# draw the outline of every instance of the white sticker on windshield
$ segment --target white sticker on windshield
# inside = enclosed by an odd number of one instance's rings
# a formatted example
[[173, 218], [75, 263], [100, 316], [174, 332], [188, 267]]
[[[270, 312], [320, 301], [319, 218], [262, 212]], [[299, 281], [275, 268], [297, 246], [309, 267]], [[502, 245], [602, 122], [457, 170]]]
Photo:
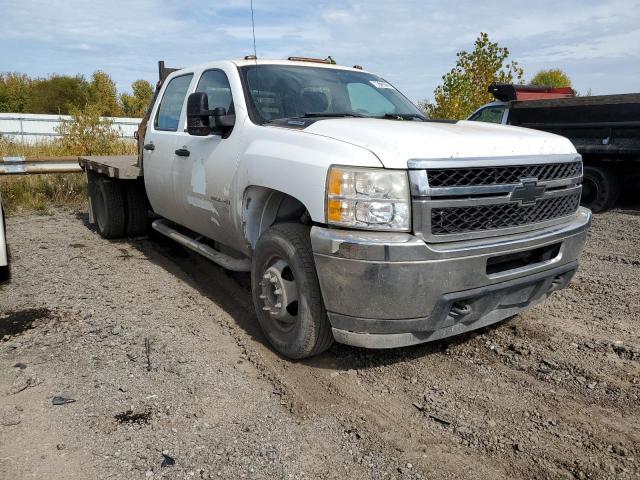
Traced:
[[371, 80], [370, 83], [377, 88], [384, 89], [393, 89], [393, 86], [388, 83], [384, 81]]

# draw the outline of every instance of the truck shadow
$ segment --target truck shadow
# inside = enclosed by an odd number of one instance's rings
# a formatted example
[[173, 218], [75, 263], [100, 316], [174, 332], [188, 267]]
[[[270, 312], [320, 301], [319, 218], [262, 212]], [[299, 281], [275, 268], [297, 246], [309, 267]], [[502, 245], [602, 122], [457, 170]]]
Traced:
[[[133, 246], [143, 251], [146, 257], [195, 289], [225, 311], [242, 330], [254, 340], [267, 348], [271, 354], [287, 360], [273, 350], [262, 333], [254, 311], [250, 285], [250, 275], [246, 273], [229, 272], [166, 238], [153, 233], [148, 241], [133, 242]], [[450, 347], [465, 343], [472, 338], [496, 327], [492, 326], [483, 329], [440, 341], [407, 347], [382, 350], [372, 350], [336, 344], [327, 352], [316, 357], [299, 361], [300, 363], [317, 368], [330, 370], [367, 369], [410, 360], [446, 351]]]
[[[147, 238], [117, 240], [112, 242], [136, 249], [147, 259], [198, 291], [204, 296], [226, 312], [241, 329], [255, 341], [261, 344], [272, 354], [286, 361], [290, 361], [273, 350], [262, 333], [254, 311], [250, 285], [250, 274], [244, 273], [230, 272], [163, 236], [152, 231]], [[433, 342], [406, 347], [380, 350], [372, 350], [339, 344], [335, 344], [324, 354], [297, 362], [311, 367], [330, 370], [368, 369], [416, 359], [430, 355], [444, 352], [449, 348], [465, 343], [477, 336], [499, 327], [504, 321], [500, 323], [454, 337]], [[95, 232], [95, 227], [88, 223], [88, 215], [79, 213], [78, 219]], [[129, 256], [122, 254], [123, 261]]]

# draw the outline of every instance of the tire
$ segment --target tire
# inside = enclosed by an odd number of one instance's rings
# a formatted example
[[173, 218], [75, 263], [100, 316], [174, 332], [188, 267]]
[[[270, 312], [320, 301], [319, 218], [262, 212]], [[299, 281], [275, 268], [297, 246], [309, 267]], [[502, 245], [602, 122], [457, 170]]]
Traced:
[[126, 235], [129, 237], [140, 237], [147, 234], [149, 225], [148, 214], [149, 206], [146, 194], [142, 185], [135, 181], [128, 181], [124, 184], [124, 188], [126, 211]]
[[592, 166], [584, 166], [582, 199], [581, 203], [596, 213], [604, 212], [614, 206], [618, 199], [620, 194], [620, 183], [618, 178], [610, 169]]
[[105, 177], [99, 177], [96, 181], [92, 190], [92, 203], [96, 221], [100, 235], [104, 238], [109, 239], [114, 239], [123, 237], [125, 233], [126, 222], [125, 213], [125, 202], [123, 192], [120, 184], [115, 181]]
[[322, 299], [311, 247], [309, 227], [301, 224], [291, 223], [275, 224], [261, 236], [257, 243], [252, 262], [252, 295], [258, 320], [265, 335], [275, 350], [287, 357], [293, 359], [307, 358], [321, 353], [329, 348], [333, 342], [333, 337]]

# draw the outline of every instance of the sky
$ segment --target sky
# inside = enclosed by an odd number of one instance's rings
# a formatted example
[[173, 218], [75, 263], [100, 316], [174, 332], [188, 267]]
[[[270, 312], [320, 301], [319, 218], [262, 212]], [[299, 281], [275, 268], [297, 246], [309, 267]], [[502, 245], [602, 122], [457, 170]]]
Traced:
[[[292, 55], [319, 57], [330, 55], [341, 65], [360, 65], [386, 79], [416, 102], [431, 97], [442, 76], [454, 66], [456, 51], [473, 49], [473, 42], [481, 31], [487, 32], [491, 40], [509, 48], [511, 58], [519, 62], [529, 80], [539, 69], [560, 68], [567, 72], [579, 92], [597, 94], [640, 92], [640, 0], [547, 0], [512, 2], [507, 1], [361, 0], [254, 0], [255, 33], [258, 56], [264, 58], [285, 58]], [[72, 0], [0, 0], [0, 71], [22, 72], [34, 76], [80, 73], [88, 77], [96, 70], [105, 70], [115, 80], [120, 91], [128, 91], [133, 80], [144, 78], [154, 83], [157, 79], [157, 60], [165, 59], [167, 66], [188, 66], [209, 61], [236, 58], [253, 53], [250, 0], [120, 0], [98, 1]]]

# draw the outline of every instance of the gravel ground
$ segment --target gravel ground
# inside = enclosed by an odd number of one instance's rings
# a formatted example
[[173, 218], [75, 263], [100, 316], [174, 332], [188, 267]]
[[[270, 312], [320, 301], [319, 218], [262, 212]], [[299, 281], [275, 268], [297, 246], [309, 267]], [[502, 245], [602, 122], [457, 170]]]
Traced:
[[18, 216], [7, 219], [13, 258], [13, 282], [0, 291], [0, 477], [9, 479], [168, 478], [496, 478], [638, 478], [640, 471], [640, 218], [637, 210], [617, 210], [596, 217], [579, 272], [569, 289], [555, 294], [546, 303], [497, 326], [442, 342], [388, 351], [370, 351], [337, 345], [321, 357], [299, 362], [286, 361], [270, 350], [256, 325], [246, 275], [232, 275], [162, 238], [110, 242], [100, 238], [82, 215], [59, 210], [48, 216]]

